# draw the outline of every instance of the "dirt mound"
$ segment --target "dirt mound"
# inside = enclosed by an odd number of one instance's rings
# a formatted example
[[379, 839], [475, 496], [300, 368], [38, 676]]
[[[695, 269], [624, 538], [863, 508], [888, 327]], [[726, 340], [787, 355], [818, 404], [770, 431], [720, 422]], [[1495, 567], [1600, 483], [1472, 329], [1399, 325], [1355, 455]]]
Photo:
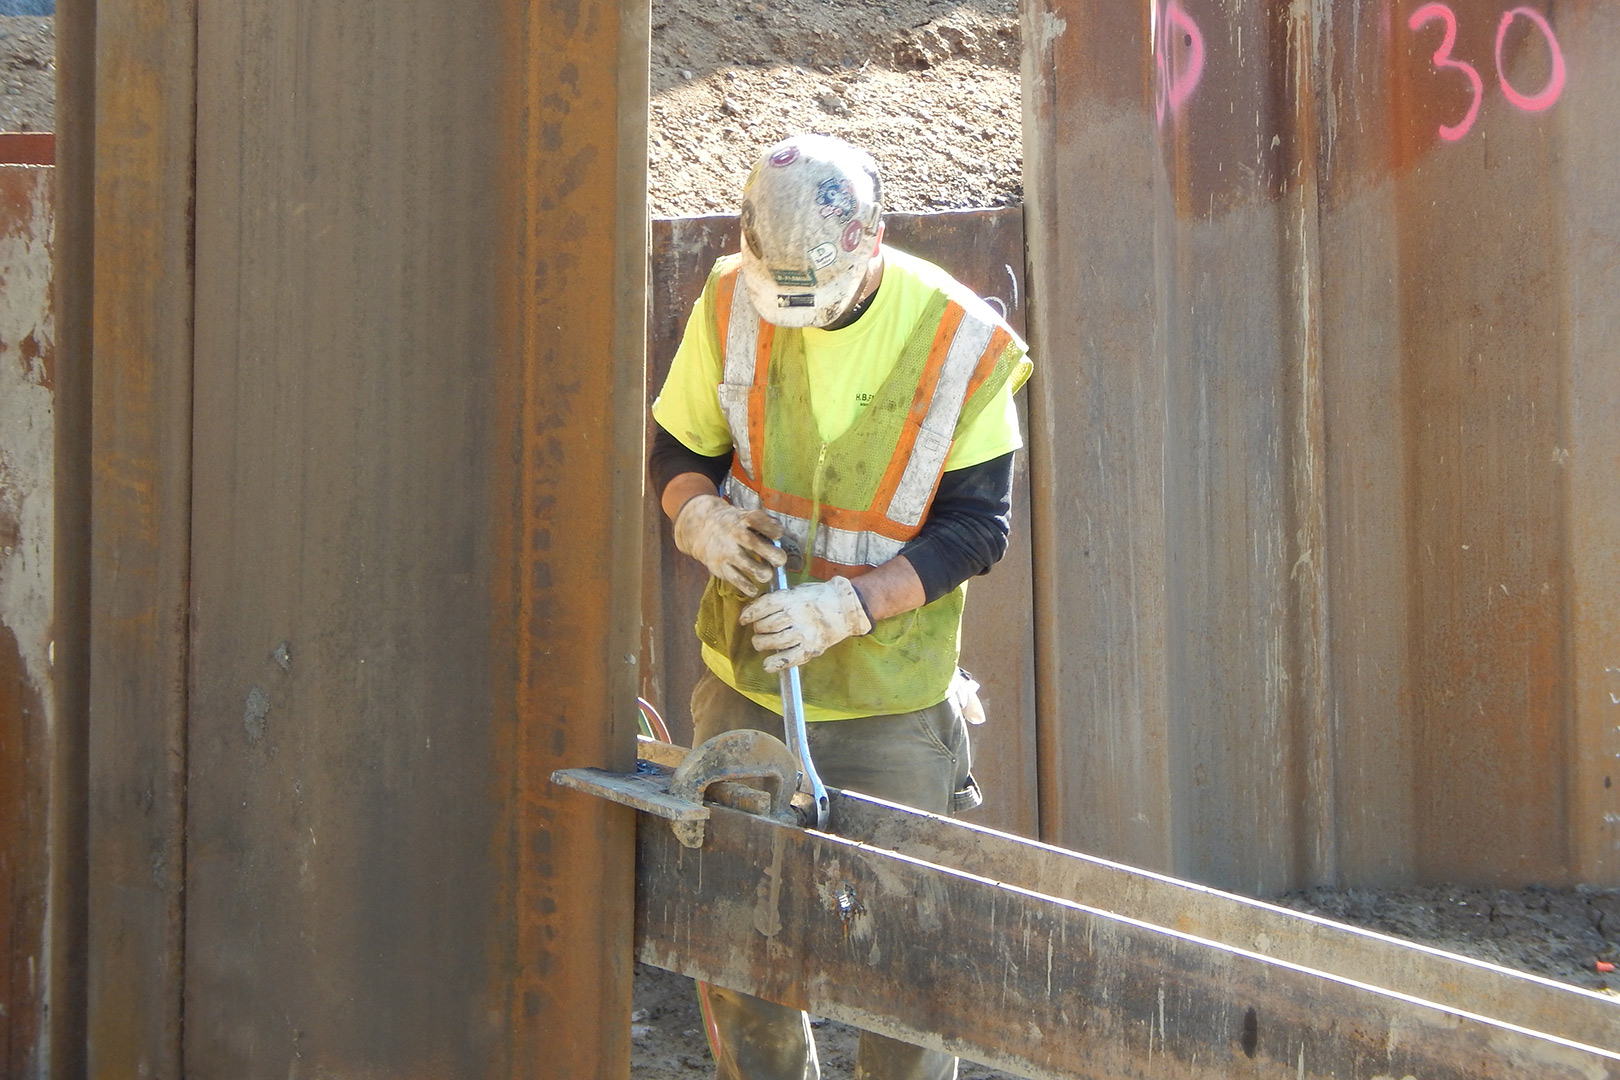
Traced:
[[[649, 199], [655, 216], [683, 216], [734, 211], [741, 181], [760, 149], [793, 133], [818, 132], [837, 135], [868, 148], [881, 163], [890, 209], [920, 211], [1015, 204], [1021, 200], [1021, 110], [1018, 69], [1020, 42], [1015, 0], [903, 0], [886, 6], [855, 0], [803, 0], [769, 5], [753, 0], [660, 0], [654, 4], [649, 147]], [[0, 131], [52, 131], [54, 90], [54, 17], [0, 16]]]
[[1022, 147], [1018, 20], [1015, 0], [909, 0], [882, 7], [853, 0], [817, 0], [771, 5], [748, 0], [664, 0], [654, 4], [649, 196], [655, 216], [679, 216], [734, 211], [741, 181], [761, 148], [792, 134], [818, 132], [842, 137], [871, 151], [880, 163], [889, 209], [919, 211], [1014, 204], [1022, 200]]
[[872, 65], [902, 70], [929, 67], [953, 57], [1017, 72], [1019, 56], [1016, 0], [899, 0], [879, 6], [864, 0], [807, 0], [769, 4], [753, 0], [654, 0], [652, 11], [652, 91], [655, 96], [684, 80], [739, 66], [763, 67], [785, 65], [816, 71]]

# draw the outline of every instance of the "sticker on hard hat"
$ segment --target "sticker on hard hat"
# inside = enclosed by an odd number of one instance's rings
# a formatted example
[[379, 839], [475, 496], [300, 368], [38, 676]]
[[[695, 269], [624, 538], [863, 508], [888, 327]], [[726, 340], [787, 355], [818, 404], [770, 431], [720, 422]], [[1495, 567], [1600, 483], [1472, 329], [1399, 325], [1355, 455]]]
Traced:
[[776, 269], [771, 269], [773, 279], [777, 285], [789, 287], [814, 287], [817, 283], [816, 277], [813, 271], [807, 271]]
[[790, 308], [811, 307], [815, 306], [815, 299], [814, 294], [777, 294], [778, 308]]
[[855, 214], [858, 208], [855, 193], [848, 179], [840, 177], [828, 177], [817, 186], [816, 204], [821, 207], [821, 217], [836, 217], [840, 222], [847, 221]]
[[835, 261], [837, 257], [837, 251], [834, 245], [828, 241], [811, 249], [807, 254], [814, 268], [818, 270], [824, 269]]
[[793, 163], [800, 155], [800, 149], [796, 146], [787, 146], [772, 154], [769, 159], [771, 165], [778, 167], [784, 167]]
[[842, 238], [843, 248], [848, 252], [854, 252], [860, 245], [865, 229], [860, 221], [851, 221], [844, 231]]

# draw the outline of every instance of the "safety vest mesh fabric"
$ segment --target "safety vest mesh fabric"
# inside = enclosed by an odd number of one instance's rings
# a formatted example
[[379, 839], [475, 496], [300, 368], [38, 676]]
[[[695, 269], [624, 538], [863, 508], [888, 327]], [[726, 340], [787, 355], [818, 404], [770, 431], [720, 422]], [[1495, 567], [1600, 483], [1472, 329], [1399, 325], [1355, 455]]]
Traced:
[[[727, 496], [742, 509], [765, 508], [782, 524], [788, 539], [807, 555], [806, 570], [796, 580], [824, 580], [839, 574], [852, 578], [893, 558], [921, 530], [959, 423], [970, 422], [1003, 386], [1023, 354], [1020, 345], [988, 309], [974, 311], [936, 291], [885, 381], [845, 433], [824, 444], [813, 413], [802, 332], [774, 327], [759, 318], [732, 269], [711, 276], [715, 329], [725, 364], [719, 396], [733, 439], [733, 467], [727, 482]], [[846, 639], [800, 670], [806, 700], [847, 714], [873, 715], [923, 709], [943, 699], [957, 664], [965, 585], [919, 609], [880, 621], [868, 635]], [[759, 695], [775, 693], [779, 679], [765, 673], [748, 630], [736, 622], [748, 599], [712, 578], [700, 605], [697, 630], [702, 642], [729, 658], [736, 687]]]

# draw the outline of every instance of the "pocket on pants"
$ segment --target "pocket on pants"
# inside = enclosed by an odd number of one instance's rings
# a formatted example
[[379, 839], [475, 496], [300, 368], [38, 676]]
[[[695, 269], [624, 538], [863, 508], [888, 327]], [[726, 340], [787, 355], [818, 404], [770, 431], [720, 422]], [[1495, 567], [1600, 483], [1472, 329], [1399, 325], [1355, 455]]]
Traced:
[[976, 781], [971, 775], [972, 755], [968, 724], [957, 699], [953, 694], [938, 705], [915, 713], [925, 737], [953, 765], [947, 813], [954, 814], [975, 808], [983, 804], [983, 796]]
[[812, 752], [824, 783], [935, 813], [948, 813], [955, 769], [949, 748], [943, 743], [927, 709], [881, 716], [811, 723], [809, 733]]
[[945, 757], [959, 758], [955, 745], [955, 730], [958, 725], [959, 715], [948, 698], [939, 704], [910, 714], [922, 739]]

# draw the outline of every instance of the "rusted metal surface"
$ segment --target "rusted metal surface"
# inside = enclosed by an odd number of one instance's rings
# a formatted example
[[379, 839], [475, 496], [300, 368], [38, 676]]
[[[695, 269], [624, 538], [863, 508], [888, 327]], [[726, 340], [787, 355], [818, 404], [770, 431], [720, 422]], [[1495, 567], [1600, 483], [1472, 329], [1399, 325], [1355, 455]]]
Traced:
[[[794, 824], [815, 823], [815, 804], [806, 793], [797, 793], [794, 784], [799, 766], [792, 752], [779, 740], [761, 731], [739, 730], [718, 734], [692, 751], [666, 744], [655, 745], [680, 753], [674, 768], [666, 770], [639, 758], [635, 774], [623, 774], [595, 768], [555, 770], [550, 777], [552, 783], [668, 820], [676, 837], [688, 848], [702, 848], [708, 801]], [[807, 813], [803, 819], [796, 812], [794, 799], [803, 800]], [[649, 745], [638, 737], [638, 753]]]
[[1562, 219], [1557, 228], [1567, 244], [1564, 291], [1567, 316], [1559, 321], [1559, 341], [1567, 351], [1565, 442], [1569, 451], [1565, 495], [1570, 509], [1567, 533], [1570, 635], [1568, 651], [1572, 722], [1569, 733], [1573, 764], [1570, 800], [1571, 859], [1581, 879], [1612, 882], [1620, 878], [1614, 773], [1620, 721], [1620, 617], [1614, 592], [1620, 579], [1620, 501], [1615, 498], [1614, 463], [1620, 460], [1620, 394], [1615, 391], [1614, 341], [1620, 340], [1620, 261], [1613, 256], [1620, 246], [1620, 172], [1607, 156], [1614, 142], [1580, 133], [1614, 129], [1614, 99], [1620, 91], [1620, 61], [1608, 44], [1620, 38], [1620, 9], [1588, 3], [1562, 12], [1568, 64], [1581, 66], [1581, 86], [1570, 87], [1559, 148]]
[[977, 876], [1010, 884], [1311, 969], [1576, 1042], [1620, 1051], [1620, 1003], [1610, 996], [1518, 972], [1202, 886], [849, 793], [841, 793], [834, 803], [831, 831], [842, 837]]
[[[1547, 78], [1546, 52], [1524, 17], [1494, 64], [1491, 43], [1507, 6], [1476, 2], [1402, 15], [1400, 43], [1389, 61], [1394, 92], [1387, 115], [1391, 211], [1400, 228], [1393, 238], [1401, 386], [1398, 432], [1386, 423], [1375, 429], [1403, 447], [1406, 656], [1415, 795], [1412, 828], [1417, 863], [1435, 876], [1454, 880], [1487, 872], [1518, 880], [1579, 880], [1587, 877], [1573, 856], [1572, 773], [1571, 603], [1600, 601], [1592, 617], [1612, 623], [1620, 581], [1604, 583], [1582, 598], [1570, 591], [1568, 536], [1572, 513], [1564, 455], [1582, 451], [1568, 442], [1569, 392], [1616, 396], [1618, 384], [1567, 385], [1569, 354], [1563, 336], [1567, 255], [1582, 242], [1565, 236], [1556, 182], [1564, 116], [1560, 110], [1528, 112], [1507, 101], [1496, 77], [1528, 87]], [[1459, 26], [1454, 57], [1492, 80], [1472, 128], [1451, 142], [1440, 129], [1465, 117], [1473, 103], [1463, 71], [1433, 67], [1450, 19]], [[1389, 538], [1349, 534], [1345, 546], [1388, 546]], [[1559, 19], [1554, 41], [1575, 38], [1577, 26]], [[1598, 72], [1582, 64], [1577, 83]], [[1599, 818], [1589, 827], [1613, 833]]]
[[[699, 745], [675, 770], [669, 781], [668, 792], [671, 797], [698, 805], [702, 804], [707, 791], [715, 782], [738, 783], [746, 781], [761, 783], [771, 796], [770, 814], [781, 820], [793, 820], [791, 801], [795, 794], [795, 779], [801, 777], [801, 762], [789, 746], [783, 754], [784, 745], [767, 733], [755, 731], [735, 731], [722, 733]], [[673, 832], [684, 846], [695, 849], [703, 845], [703, 823], [699, 820], [691, 824], [678, 824]], [[826, 804], [824, 790], [816, 803], [825, 812]]]
[[683, 848], [662, 823], [643, 819], [638, 846], [637, 952], [643, 961], [1036, 1078], [1288, 1076], [1342, 1080], [1421, 1076], [1437, 1080], [1519, 1075], [1573, 1080], [1620, 1076], [1620, 1054], [1544, 1035], [1478, 1015], [1268, 957], [1251, 947], [1229, 945], [836, 836], [806, 831], [715, 806], [701, 852]]
[[497, 696], [499, 779], [510, 785], [500, 833], [515, 858], [497, 898], [513, 931], [494, 957], [505, 972], [508, 1075], [553, 1077], [628, 1076], [634, 815], [549, 786], [551, 770], [580, 763], [621, 769], [633, 764], [640, 660], [643, 440], [648, 266], [646, 148], [650, 12], [647, 0], [624, 0], [616, 4], [502, 4], [503, 76], [493, 130], [500, 147], [499, 219], [510, 239], [496, 248], [498, 341], [509, 360], [497, 370], [496, 502], [495, 645]]
[[1162, 185], [1155, 180], [1151, 85], [1143, 60], [1148, 30], [1141, 6], [1032, 0], [1023, 6], [1026, 224], [1029, 251], [1030, 339], [1034, 354], [1051, 358], [1031, 381], [1030, 414], [1042, 839], [1160, 869], [1180, 869], [1172, 858], [1167, 663], [1167, 551], [1160, 466], [1169, 419], [1165, 412], [1166, 363], [1154, 347], [1160, 336], [1155, 301], [1155, 250]]
[[89, 698], [88, 1072], [96, 1077], [181, 1074], [183, 923], [188, 700], [193, 291], [191, 228], [195, 85], [195, 4], [182, 1], [158, 5], [124, 2], [96, 5], [96, 40], [120, 44], [95, 55], [94, 185], [91, 390]]
[[53, 234], [53, 173], [47, 168], [0, 164], [0, 959], [0, 1073], [17, 1078], [47, 1076], [51, 1057], [47, 1021], [55, 991], [47, 926], [50, 873], [49, 823], [54, 798], [52, 741], [55, 695], [51, 650], [54, 613], [53, 562], [55, 469], [53, 405], [56, 361], [54, 318], [50, 292]]
[[53, 672], [55, 684], [52, 750], [51, 862], [48, 887], [50, 955], [47, 964], [55, 998], [49, 1013], [49, 1071], [54, 1077], [87, 1075], [88, 826], [92, 441], [92, 373], [95, 194], [95, 4], [66, 0], [56, 16], [57, 75], [55, 181], [55, 259], [53, 286], [58, 333], [54, 399], [56, 504], [53, 544]]
[[[1132, 920], [1326, 974], [1577, 1043], [1620, 1051], [1620, 1004], [1613, 997], [1311, 915], [852, 792], [832, 790], [830, 833], [888, 853], [1125, 916]], [[700, 757], [682, 747], [638, 739], [638, 772], [632, 776], [593, 770], [568, 770], [554, 774], [552, 780], [678, 823], [709, 812], [689, 795], [679, 799], [668, 769], [707, 768]], [[705, 793], [703, 800], [766, 816], [765, 792], [746, 788], [759, 802], [748, 807]], [[908, 949], [937, 949], [932, 927], [923, 925]], [[725, 862], [733, 853], [716, 847], [708, 856]], [[780, 742], [752, 731], [780, 754], [785, 750]], [[642, 884], [663, 871], [641, 867]], [[684, 957], [679, 943], [672, 943], [665, 957]]]
[[627, 1074], [633, 815], [547, 784], [559, 765], [629, 766], [634, 742], [642, 386], [644, 337], [646, 5], [500, 3], [474, 9], [413, 0], [387, 7], [258, 2], [206, 7], [199, 13], [196, 392], [185, 1067], [196, 1076], [579, 1077]]
[[706, 810], [697, 803], [670, 795], [667, 776], [659, 778], [637, 774], [622, 774], [596, 768], [557, 770], [550, 775], [553, 783], [573, 790], [580, 791], [663, 818], [675, 823], [700, 822], [706, 818]]
[[[1033, 627], [1031, 623], [1030, 488], [1026, 453], [1016, 460], [1013, 533], [1008, 553], [989, 576], [972, 581], [963, 634], [963, 665], [981, 680], [989, 723], [973, 731], [974, 771], [987, 799], [972, 819], [1031, 836], [1038, 830], [1037, 810]], [[643, 693], [658, 704], [677, 741], [691, 741], [690, 693], [703, 669], [692, 624], [706, 578], [701, 566], [677, 552], [653, 491], [648, 490], [643, 508], [649, 527], [644, 549], [644, 646], [650, 661], [642, 673]], [[1003, 309], [1014, 328], [1023, 331], [1028, 299], [1024, 295], [1022, 214], [1015, 209], [885, 216], [887, 242], [937, 263]], [[735, 216], [654, 220], [652, 236], [652, 305], [646, 402], [656, 397], [679, 342], [689, 312], [715, 258], [737, 248]]]
[[[1613, 997], [1300, 912], [851, 792], [832, 791], [830, 833], [893, 854], [1129, 917], [1133, 920], [1301, 967], [1570, 1041], [1620, 1051], [1620, 1004]], [[695, 760], [686, 749], [641, 739], [637, 774], [625, 777], [596, 770], [572, 770], [552, 776], [602, 798], [631, 805], [662, 818], [685, 820], [704, 807], [676, 799], [668, 768], [691, 769]], [[931, 928], [924, 925], [909, 949], [936, 949]], [[705, 799], [764, 817], [768, 808], [742, 806], [707, 795]], [[711, 859], [728, 859], [728, 850], [710, 850]], [[632, 781], [640, 790], [632, 796], [623, 789]], [[670, 814], [669, 803], [677, 803], [681, 814]], [[763, 801], [765, 792], [746, 788]], [[668, 955], [682, 955], [677, 943]]]
[[1159, 1], [1131, 10], [1085, 0], [1036, 0], [1025, 13], [1032, 336], [1037, 353], [1055, 356], [1033, 397], [1037, 594], [1045, 837], [1257, 895], [1312, 881], [1620, 881], [1614, 848], [1615, 658], [1620, 521], [1599, 477], [1616, 459], [1617, 389], [1599, 343], [1614, 320], [1615, 171], [1603, 153], [1620, 66], [1606, 45], [1620, 28], [1603, 4], [1267, 4], [1236, 9], [1207, 0]]
[[41, 165], [48, 166], [54, 164], [55, 134], [48, 132], [0, 132], [0, 165]]
[[[676, 743], [689, 746], [694, 740], [689, 704], [691, 692], [704, 669], [694, 628], [698, 601], [707, 580], [704, 568], [674, 548], [670, 525], [659, 507], [659, 494], [647, 483], [642, 513], [647, 526], [643, 539], [643, 620], [641, 694], [656, 705]], [[647, 370], [644, 405], [649, 442], [652, 429], [650, 407], [666, 377], [693, 303], [698, 297], [714, 259], [736, 248], [739, 236], [734, 214], [690, 219], [655, 219], [651, 222]]]

